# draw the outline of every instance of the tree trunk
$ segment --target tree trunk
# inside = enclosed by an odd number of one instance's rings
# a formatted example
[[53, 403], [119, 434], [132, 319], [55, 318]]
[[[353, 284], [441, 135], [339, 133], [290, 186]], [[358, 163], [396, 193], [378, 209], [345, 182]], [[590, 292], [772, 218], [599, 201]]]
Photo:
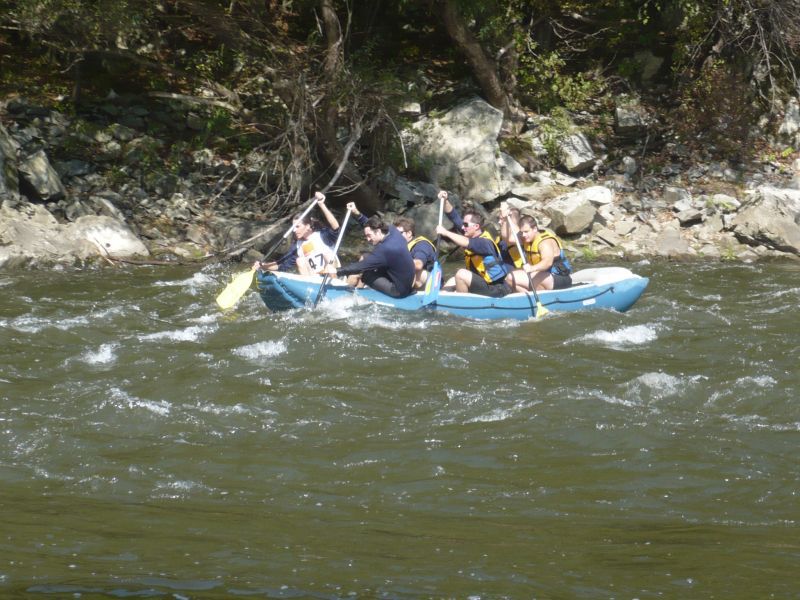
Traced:
[[[370, 214], [375, 212], [381, 207], [376, 191], [369, 186], [353, 164], [349, 162], [349, 157], [337, 138], [337, 126], [339, 122], [339, 113], [335, 90], [338, 79], [343, 75], [344, 63], [343, 53], [344, 43], [340, 22], [333, 6], [333, 0], [321, 0], [320, 5], [326, 44], [326, 53], [324, 63], [324, 70], [326, 82], [326, 95], [317, 111], [317, 150], [326, 163], [325, 168], [325, 176], [332, 177], [340, 169], [340, 182], [336, 184], [350, 189], [341, 196], [343, 200], [355, 202], [360, 211]], [[351, 134], [358, 132], [359, 128], [350, 123]], [[338, 168], [345, 162], [343, 169]]]
[[496, 108], [502, 111], [506, 119], [516, 122], [520, 116], [520, 111], [512, 95], [506, 90], [500, 77], [497, 63], [487, 55], [479, 41], [468, 27], [458, 8], [458, 0], [441, 0], [440, 5], [442, 18], [446, 31], [466, 59], [472, 71], [488, 102]]

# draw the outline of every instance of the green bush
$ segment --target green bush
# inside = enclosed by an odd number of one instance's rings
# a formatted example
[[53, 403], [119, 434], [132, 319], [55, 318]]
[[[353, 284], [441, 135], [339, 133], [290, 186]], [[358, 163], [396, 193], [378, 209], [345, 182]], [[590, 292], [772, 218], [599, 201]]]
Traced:
[[520, 53], [518, 75], [518, 89], [520, 97], [525, 104], [536, 107], [541, 112], [546, 112], [556, 107], [562, 107], [575, 111], [582, 110], [588, 107], [591, 100], [602, 92], [605, 83], [602, 78], [590, 72], [570, 72], [565, 60], [558, 51], [536, 53], [536, 44], [529, 40], [525, 46], [525, 51]]

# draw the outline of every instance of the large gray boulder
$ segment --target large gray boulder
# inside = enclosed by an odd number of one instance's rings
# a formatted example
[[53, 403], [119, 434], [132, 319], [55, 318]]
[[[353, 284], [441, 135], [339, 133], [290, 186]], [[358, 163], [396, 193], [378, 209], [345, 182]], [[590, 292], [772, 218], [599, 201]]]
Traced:
[[750, 244], [757, 245], [761, 244], [785, 252], [800, 254], [800, 190], [767, 186], [761, 186], [745, 201], [731, 223], [732, 229], [738, 238]]
[[108, 216], [82, 216], [73, 223], [61, 224], [41, 205], [23, 202], [13, 206], [8, 201], [0, 204], [0, 269], [17, 267], [29, 264], [46, 264], [62, 263], [67, 264], [100, 256], [118, 259], [149, 255], [147, 248], [124, 223]]
[[44, 150], [39, 150], [31, 155], [20, 159], [18, 163], [18, 168], [21, 178], [26, 181], [38, 199], [44, 201], [51, 201], [58, 200], [64, 197], [66, 192], [57, 172], [50, 162]]
[[480, 203], [488, 202], [509, 192], [515, 180], [511, 171], [519, 172], [519, 165], [509, 163], [509, 157], [502, 156], [497, 139], [503, 122], [503, 113], [478, 97], [456, 106], [442, 117], [425, 117], [403, 132], [403, 138], [409, 149], [411, 155], [418, 159], [431, 183], [439, 188], [456, 192], [464, 198]]
[[76, 247], [83, 247], [86, 240], [94, 246], [93, 251], [80, 258], [89, 258], [99, 252], [102, 256], [118, 259], [139, 256], [148, 256], [149, 252], [145, 246], [124, 222], [108, 216], [98, 216], [92, 215], [78, 218], [75, 222], [64, 226], [66, 237], [74, 241]]
[[796, 143], [800, 140], [800, 104], [796, 98], [791, 98], [788, 103], [784, 114], [784, 118], [779, 128], [779, 133], [791, 142]]
[[613, 199], [613, 192], [603, 186], [593, 186], [582, 190], [566, 194], [555, 199], [546, 204], [544, 210], [551, 220], [550, 226], [558, 235], [574, 235], [579, 234], [591, 228], [597, 214], [596, 206], [607, 204]]
[[410, 180], [404, 177], [396, 175], [390, 168], [380, 181], [380, 186], [383, 192], [388, 196], [387, 203], [387, 208], [393, 212], [401, 213], [420, 204], [435, 202], [439, 189], [430, 183]]
[[562, 163], [567, 170], [571, 173], [575, 173], [586, 170], [594, 166], [597, 160], [597, 158], [588, 140], [584, 134], [579, 132], [568, 136], [559, 145], [559, 155]]
[[683, 237], [678, 229], [671, 227], [667, 227], [656, 235], [655, 244], [655, 251], [657, 255], [675, 259], [687, 258], [693, 256], [694, 254], [687, 240]]
[[647, 124], [645, 112], [638, 103], [625, 99], [621, 99], [615, 108], [614, 119], [614, 129], [617, 136], [626, 140], [635, 139], [643, 135], [646, 131]]
[[[438, 224], [439, 207], [438, 203], [432, 203], [428, 204], [419, 204], [402, 215], [411, 218], [415, 221], [415, 234], [425, 236], [432, 241], [435, 241], [436, 237], [435, 229]], [[450, 225], [449, 221], [445, 216], [444, 223], [446, 227]]]

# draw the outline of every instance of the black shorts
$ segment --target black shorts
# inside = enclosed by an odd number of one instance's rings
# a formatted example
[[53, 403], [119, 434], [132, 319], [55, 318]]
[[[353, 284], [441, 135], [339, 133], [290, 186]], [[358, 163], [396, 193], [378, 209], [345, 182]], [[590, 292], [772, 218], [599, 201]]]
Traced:
[[512, 292], [511, 288], [504, 280], [491, 284], [487, 283], [481, 276], [473, 272], [471, 281], [468, 292], [473, 294], [492, 297], [502, 297]]
[[387, 276], [385, 272], [378, 270], [370, 270], [362, 273], [361, 280], [371, 288], [392, 297], [399, 298], [405, 296], [399, 292], [394, 282]]
[[570, 288], [572, 285], [571, 275], [566, 275], [552, 274], [553, 282], [553, 289], [556, 290]]

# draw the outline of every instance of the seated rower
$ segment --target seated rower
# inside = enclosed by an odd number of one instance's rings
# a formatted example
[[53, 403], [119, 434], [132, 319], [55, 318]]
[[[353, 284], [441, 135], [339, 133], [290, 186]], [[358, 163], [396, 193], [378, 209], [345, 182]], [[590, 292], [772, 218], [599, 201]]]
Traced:
[[323, 227], [315, 218], [308, 216], [295, 218], [293, 228], [295, 242], [286, 254], [274, 261], [264, 262], [256, 261], [252, 268], [274, 271], [288, 271], [295, 266], [301, 275], [321, 274], [327, 262], [334, 260], [333, 248], [337, 238], [339, 227], [339, 222], [325, 204], [325, 195], [317, 191], [315, 195], [316, 202], [325, 217], [329, 227]]
[[515, 291], [525, 292], [530, 290], [528, 274], [537, 291], [569, 288], [572, 284], [571, 275], [572, 269], [564, 251], [562, 241], [551, 231], [547, 229], [540, 230], [534, 217], [527, 215], [520, 217], [520, 228], [519, 233], [521, 245], [527, 262], [521, 268], [509, 274], [506, 281]]
[[374, 246], [374, 250], [356, 262], [337, 269], [334, 263], [327, 266], [325, 271], [329, 276], [361, 274], [361, 282], [378, 291], [396, 298], [401, 298], [412, 294], [415, 271], [414, 263], [404, 238], [394, 226], [383, 222], [379, 216], [372, 216], [365, 222], [364, 233], [367, 241]]
[[510, 270], [502, 261], [500, 248], [489, 232], [483, 230], [483, 218], [478, 212], [467, 211], [462, 218], [448, 200], [446, 191], [439, 191], [439, 199], [444, 201], [444, 212], [462, 234], [452, 232], [441, 225], [437, 226], [436, 233], [449, 239], [464, 249], [466, 268], [459, 269], [454, 277], [449, 279], [442, 288], [445, 291], [467, 292], [492, 297], [501, 297], [513, 291], [504, 279]]
[[415, 221], [407, 217], [400, 217], [395, 220], [394, 225], [406, 241], [408, 249], [414, 262], [415, 272], [414, 288], [418, 290], [424, 289], [430, 272], [434, 265], [436, 258], [436, 249], [432, 242], [423, 236], [415, 236]]
[[513, 271], [516, 268], [522, 268], [522, 260], [513, 234], [509, 225], [509, 216], [513, 224], [514, 231], [518, 231], [521, 214], [520, 210], [516, 208], [509, 208], [506, 202], [502, 202], [500, 209], [500, 247], [504, 263], [509, 267], [509, 271]]

